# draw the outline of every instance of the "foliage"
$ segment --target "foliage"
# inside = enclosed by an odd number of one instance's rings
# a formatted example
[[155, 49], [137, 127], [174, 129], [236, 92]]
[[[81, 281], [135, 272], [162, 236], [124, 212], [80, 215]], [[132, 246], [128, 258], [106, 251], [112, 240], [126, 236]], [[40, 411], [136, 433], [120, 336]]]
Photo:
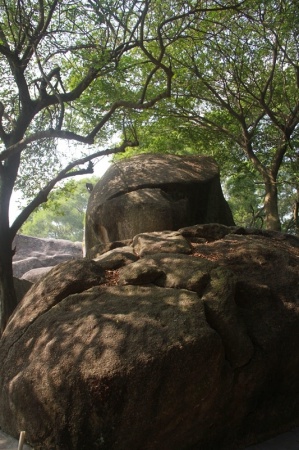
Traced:
[[82, 241], [83, 237], [84, 219], [89, 196], [90, 194], [86, 187], [86, 183], [94, 184], [99, 180], [95, 177], [81, 179], [76, 182], [72, 180], [67, 181], [63, 187], [52, 191], [47, 203], [40, 206], [28, 219], [21, 228], [20, 232], [26, 235], [44, 238], [65, 239], [73, 241]]
[[[228, 12], [226, 26], [221, 29], [212, 24], [200, 40], [195, 36], [191, 38], [189, 49], [179, 61], [184, 69], [188, 68], [189, 74], [188, 96], [182, 94], [186, 87], [183, 79], [177, 87], [177, 107], [181, 114], [196, 124], [221, 134], [237, 144], [263, 180], [265, 195], [264, 208], [268, 228], [280, 229], [277, 204], [277, 185], [279, 171], [286, 156], [294, 154], [292, 142], [297, 131], [299, 121], [298, 110], [299, 104], [297, 72], [298, 40], [298, 23], [294, 20], [295, 14], [294, 5], [292, 1], [276, 2], [252, 2], [252, 4], [236, 18]], [[188, 97], [193, 103], [191, 109]]]

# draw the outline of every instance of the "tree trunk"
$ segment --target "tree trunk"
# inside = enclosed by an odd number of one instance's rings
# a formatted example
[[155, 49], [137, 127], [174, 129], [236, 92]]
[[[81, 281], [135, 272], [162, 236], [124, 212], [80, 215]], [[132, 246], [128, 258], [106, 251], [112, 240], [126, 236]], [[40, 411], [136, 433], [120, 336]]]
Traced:
[[299, 235], [299, 185], [297, 188], [297, 195], [294, 206], [293, 212], [293, 216], [295, 228], [295, 233], [298, 237]]
[[263, 179], [265, 187], [264, 210], [265, 215], [266, 229], [271, 230], [277, 231], [281, 231], [281, 224], [278, 209], [278, 202], [277, 179], [278, 170], [280, 166], [278, 157], [274, 160], [275, 164], [272, 163], [272, 169], [267, 168], [258, 158], [253, 150], [251, 136], [244, 124], [244, 135], [245, 143], [243, 147], [244, 152], [253, 165], [255, 169], [259, 172]]
[[15, 155], [7, 160], [5, 163], [0, 166], [0, 332], [0, 337], [4, 330], [10, 316], [14, 310], [17, 304], [17, 300], [14, 286], [12, 262], [13, 255], [12, 244], [14, 238], [14, 234], [10, 228], [9, 219], [9, 208], [11, 196], [19, 165], [20, 157], [19, 155]]
[[13, 278], [12, 259], [13, 255], [12, 248], [12, 242], [10, 238], [9, 228], [6, 233], [4, 231], [2, 227], [0, 238], [0, 337], [4, 330], [10, 316], [14, 310], [17, 304], [17, 300], [14, 287]]
[[278, 196], [277, 189], [276, 180], [272, 179], [273, 178], [268, 178], [265, 182], [265, 195], [264, 204], [266, 219], [266, 228], [269, 230], [281, 231], [281, 224], [279, 216], [278, 207]]

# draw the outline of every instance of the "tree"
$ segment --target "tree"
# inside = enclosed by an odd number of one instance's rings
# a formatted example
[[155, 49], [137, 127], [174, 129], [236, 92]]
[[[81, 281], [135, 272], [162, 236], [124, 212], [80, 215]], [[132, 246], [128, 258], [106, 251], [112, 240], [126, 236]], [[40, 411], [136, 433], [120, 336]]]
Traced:
[[[221, 26], [215, 17], [205, 30], [196, 29], [190, 36], [189, 47], [180, 48], [175, 55], [181, 76], [176, 78], [176, 108], [174, 112], [179, 118], [190, 120], [194, 125], [219, 134], [238, 146], [262, 178], [265, 192], [264, 207], [267, 229], [281, 230], [278, 208], [277, 195], [279, 172], [286, 157], [295, 158], [296, 149], [294, 145], [298, 132], [299, 116], [299, 68], [298, 64], [299, 48], [299, 23], [295, 4], [291, 0], [250, 2], [248, 8], [239, 13], [238, 18], [227, 10], [225, 26]], [[216, 13], [219, 19], [222, 13]]]
[[[37, 206], [46, 201], [49, 193], [59, 181], [70, 176], [92, 172], [92, 159], [100, 155], [123, 150], [129, 144], [125, 140], [119, 148], [89, 153], [76, 160], [72, 160], [57, 172], [57, 167], [50, 169], [52, 179], [45, 178], [48, 159], [56, 163], [59, 158], [54, 139], [69, 139], [89, 145], [95, 143], [98, 134], [119, 110], [127, 108], [146, 109], [169, 95], [172, 72], [167, 60], [164, 64], [164, 44], [161, 39], [155, 50], [155, 56], [148, 47], [152, 38], [146, 35], [146, 19], [150, 3], [133, 0], [129, 3], [120, 1], [70, 1], [48, 0], [17, 2], [7, 0], [2, 2], [0, 34], [0, 68], [2, 83], [0, 110], [0, 137], [3, 146], [0, 155], [0, 267], [1, 333], [16, 304], [12, 272], [12, 241], [17, 231]], [[148, 67], [150, 75], [142, 80], [138, 78], [140, 85], [134, 87], [132, 98], [110, 101], [101, 85], [101, 80], [112, 78], [117, 72], [124, 55], [137, 51]], [[31, 177], [37, 176], [40, 180], [40, 188], [10, 227], [8, 216], [10, 197], [23, 169], [29, 181], [27, 166], [31, 167]], [[81, 100], [79, 107], [83, 108], [92, 87], [99, 88], [102, 100], [93, 117], [90, 128], [83, 120], [84, 114], [76, 115], [76, 101]], [[155, 94], [150, 93], [150, 87], [157, 83]], [[137, 64], [131, 69], [131, 74], [139, 69]], [[155, 32], [163, 24], [157, 24]], [[79, 168], [87, 163], [87, 167]]]
[[[238, 12], [230, 10], [213, 12], [198, 27], [196, 23], [188, 31], [188, 35], [184, 41], [180, 40], [175, 47], [169, 49], [175, 74], [172, 91], [173, 95], [166, 105], [156, 106], [156, 121], [150, 118], [151, 136], [160, 136], [156, 141], [147, 142], [149, 149], [158, 142], [161, 149], [171, 145], [170, 137], [180, 136], [180, 144], [175, 146], [182, 153], [182, 138], [188, 151], [211, 153], [226, 167], [228, 160], [232, 170], [245, 170], [250, 180], [256, 172], [256, 185], [262, 182], [264, 186], [263, 212], [267, 229], [281, 230], [281, 221], [285, 220], [285, 201], [280, 203], [281, 215], [278, 206], [279, 191], [281, 200], [288, 191], [290, 210], [298, 188], [298, 143], [299, 121], [299, 23], [296, 4], [290, 0], [256, 0], [245, 4]], [[169, 133], [159, 133], [162, 121], [168, 125]], [[244, 163], [244, 156], [250, 162], [252, 169]], [[195, 130], [185, 124], [188, 120]]]
[[90, 193], [85, 185], [90, 184], [95, 184], [99, 178], [91, 177], [93, 178], [84, 178], [77, 181], [70, 180], [62, 187], [52, 191], [47, 202], [42, 205], [33, 212], [21, 228], [21, 233], [31, 236], [44, 238], [65, 239], [73, 241], [82, 241], [83, 237], [84, 219], [86, 209]]
[[[13, 254], [12, 245], [14, 236], [36, 207], [47, 200], [48, 195], [59, 181], [80, 174], [93, 173], [92, 160], [100, 155], [121, 152], [129, 145], [134, 146], [139, 145], [133, 133], [129, 134], [125, 110], [141, 111], [151, 108], [158, 102], [170, 97], [173, 72], [168, 51], [194, 22], [202, 21], [206, 12], [230, 7], [236, 3], [232, 0], [224, 5], [219, 2], [192, 0], [186, 3], [176, 0], [166, 4], [156, 0], [57, 0], [21, 1], [3, 0], [0, 9], [0, 72], [1, 76], [0, 137], [2, 144], [0, 155], [0, 302], [1, 333], [16, 305], [16, 298], [13, 286], [12, 259]], [[12, 192], [16, 186], [29, 196], [30, 201], [13, 223], [9, 224], [9, 205]], [[114, 130], [124, 125], [124, 142], [116, 148], [94, 151], [91, 146], [105, 140]], [[87, 145], [78, 160], [72, 155], [73, 148], [63, 156], [57, 146], [57, 140], [70, 140]]]

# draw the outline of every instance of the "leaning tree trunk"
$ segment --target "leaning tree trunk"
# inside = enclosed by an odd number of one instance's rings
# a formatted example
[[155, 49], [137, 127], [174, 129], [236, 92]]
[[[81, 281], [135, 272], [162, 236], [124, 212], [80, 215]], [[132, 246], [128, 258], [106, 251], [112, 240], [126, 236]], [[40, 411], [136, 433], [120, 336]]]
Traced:
[[7, 160], [5, 163], [0, 165], [0, 332], [0, 337], [4, 330], [10, 316], [14, 310], [17, 304], [17, 300], [14, 286], [12, 261], [13, 257], [12, 243], [14, 236], [9, 223], [9, 210], [10, 200], [19, 164], [20, 156], [16, 155]]
[[298, 185], [296, 192], [297, 190], [297, 198], [296, 196], [293, 212], [293, 217], [295, 229], [295, 233], [298, 237], [299, 235], [299, 187]]
[[0, 241], [0, 336], [3, 332], [10, 316], [14, 310], [17, 304], [17, 301], [14, 287], [13, 278], [12, 259], [13, 255], [12, 248], [12, 242], [10, 238], [9, 228], [6, 233], [1, 226]]
[[281, 231], [281, 224], [279, 216], [278, 207], [278, 196], [276, 180], [272, 178], [268, 178], [265, 182], [265, 192], [264, 207], [266, 218], [266, 228], [269, 230]]
[[[253, 149], [250, 133], [249, 133], [245, 126], [244, 130], [245, 142], [243, 149], [246, 155], [262, 178], [264, 182], [265, 189], [264, 208], [266, 227], [267, 230], [281, 231], [281, 224], [278, 209], [277, 173], [280, 166], [279, 162], [281, 160], [276, 156], [271, 168], [267, 168], [259, 159], [256, 155]], [[280, 151], [279, 156], [283, 155]]]

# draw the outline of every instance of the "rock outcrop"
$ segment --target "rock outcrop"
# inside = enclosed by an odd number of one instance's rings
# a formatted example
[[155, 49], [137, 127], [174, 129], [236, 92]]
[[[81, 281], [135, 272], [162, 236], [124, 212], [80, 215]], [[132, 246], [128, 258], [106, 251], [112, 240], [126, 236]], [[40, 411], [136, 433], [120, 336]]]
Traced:
[[95, 245], [133, 238], [137, 234], [148, 231], [175, 230], [183, 227], [200, 223], [218, 223], [226, 225], [234, 225], [232, 215], [228, 205], [223, 196], [220, 183], [219, 168], [213, 158], [204, 156], [197, 157], [193, 156], [155, 155], [142, 154], [113, 164], [93, 189], [89, 201], [86, 216], [86, 228], [85, 241], [87, 256]]
[[[37, 238], [20, 234], [16, 236], [12, 246], [15, 248], [15, 254], [13, 260], [13, 269], [15, 278], [20, 278], [27, 272], [33, 269], [44, 267], [51, 267], [68, 260], [82, 257], [82, 244], [78, 242], [74, 242], [60, 239], [47, 239]], [[23, 279], [27, 279], [26, 275]]]
[[35, 284], [17, 307], [0, 341], [0, 426], [6, 432], [17, 437], [20, 430], [26, 430], [29, 442], [35, 449], [102, 450], [216, 450], [241, 448], [299, 424], [299, 239], [288, 235], [211, 224], [188, 227], [175, 232], [142, 233], [129, 242], [119, 243], [98, 250], [91, 260], [83, 259], [66, 262], [53, 268], [40, 282]]

